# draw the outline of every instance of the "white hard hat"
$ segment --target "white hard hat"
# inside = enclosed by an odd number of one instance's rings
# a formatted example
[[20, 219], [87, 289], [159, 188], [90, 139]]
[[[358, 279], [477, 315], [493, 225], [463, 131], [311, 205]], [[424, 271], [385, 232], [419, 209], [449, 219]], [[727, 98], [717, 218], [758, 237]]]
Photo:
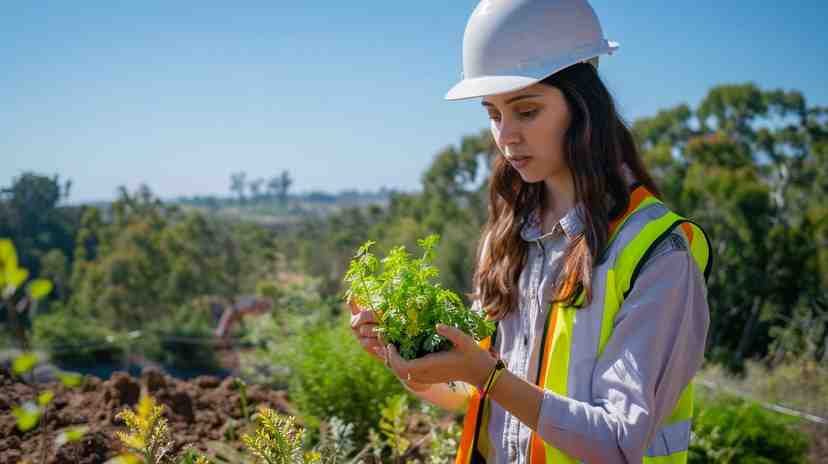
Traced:
[[597, 57], [602, 54], [612, 54], [619, 45], [604, 38], [602, 28], [592, 8], [586, 0], [482, 0], [473, 11], [466, 27], [463, 40], [463, 79], [448, 91], [446, 100], [458, 100], [502, 93], [527, 87], [567, 67], [580, 62], [590, 62], [597, 67]]

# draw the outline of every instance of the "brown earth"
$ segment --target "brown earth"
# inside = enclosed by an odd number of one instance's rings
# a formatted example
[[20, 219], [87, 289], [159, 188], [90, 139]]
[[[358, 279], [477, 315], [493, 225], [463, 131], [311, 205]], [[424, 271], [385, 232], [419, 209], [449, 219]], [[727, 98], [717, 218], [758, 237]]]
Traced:
[[[0, 463], [14, 464], [25, 458], [39, 463], [43, 436], [42, 430], [45, 423], [47, 463], [51, 464], [66, 463], [97, 464], [117, 455], [122, 450], [114, 431], [126, 431], [124, 423], [115, 417], [122, 410], [136, 405], [143, 387], [164, 407], [174, 445], [173, 452], [177, 453], [186, 445], [191, 444], [204, 452], [203, 444], [210, 441], [226, 439], [228, 428], [242, 417], [240, 395], [232, 386], [232, 378], [221, 379], [208, 376], [197, 377], [189, 381], [181, 381], [165, 375], [154, 369], [145, 369], [139, 380], [117, 371], [107, 382], [89, 375], [81, 387], [69, 388], [59, 383], [51, 383], [38, 386], [39, 392], [48, 389], [56, 393], [46, 412], [46, 419], [34, 429], [24, 433], [17, 428], [12, 407], [35, 399], [37, 395], [35, 387], [13, 378], [7, 370], [0, 368]], [[258, 385], [250, 385], [246, 388], [249, 408], [266, 405], [283, 414], [294, 414], [285, 392], [272, 390]], [[54, 439], [61, 430], [72, 425], [84, 425], [90, 427], [82, 440], [55, 448]], [[237, 439], [226, 442], [240, 449], [241, 443]]]

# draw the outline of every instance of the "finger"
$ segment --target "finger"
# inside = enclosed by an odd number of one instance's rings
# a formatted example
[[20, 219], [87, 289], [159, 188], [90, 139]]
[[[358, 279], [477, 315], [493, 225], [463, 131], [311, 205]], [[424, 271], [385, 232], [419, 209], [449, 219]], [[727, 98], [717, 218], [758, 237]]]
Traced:
[[466, 349], [470, 343], [474, 343], [474, 340], [467, 334], [457, 328], [441, 324], [437, 324], [437, 333], [447, 338], [453, 345], [459, 349]]
[[354, 327], [364, 324], [369, 323], [376, 323], [374, 316], [372, 311], [368, 310], [364, 310], [359, 313], [355, 315], [352, 315], [351, 320], [351, 326]]
[[413, 377], [420, 378], [425, 378], [440, 372], [451, 372], [457, 370], [458, 363], [463, 362], [459, 357], [458, 353], [454, 352], [445, 352], [431, 353], [426, 355], [406, 362], [406, 367]]
[[407, 366], [408, 362], [399, 355], [394, 345], [389, 343], [385, 346], [386, 354], [390, 368], [394, 371], [397, 376], [401, 378], [405, 378], [407, 373]]
[[377, 338], [378, 334], [375, 332], [377, 325], [372, 323], [367, 323], [360, 326], [359, 328], [361, 336], [367, 338]]
[[350, 307], [352, 315], [354, 315], [359, 314], [361, 310], [360, 309], [356, 304], [356, 303], [353, 299], [349, 299], [348, 303]]
[[[361, 345], [366, 352], [373, 355], [377, 353], [377, 349], [382, 350], [382, 345], [378, 344], [375, 339], [363, 339], [359, 341]], [[381, 356], [384, 358], [384, 352]]]

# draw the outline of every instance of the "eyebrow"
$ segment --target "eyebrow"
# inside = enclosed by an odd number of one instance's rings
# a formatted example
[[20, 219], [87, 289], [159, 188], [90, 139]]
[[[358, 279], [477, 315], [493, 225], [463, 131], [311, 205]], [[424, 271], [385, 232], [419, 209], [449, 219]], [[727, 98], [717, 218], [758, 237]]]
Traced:
[[[505, 102], [507, 105], [519, 100], [530, 98], [539, 97], [543, 95], [537, 94], [527, 94], [525, 95], [521, 95], [514, 97], [510, 99]], [[481, 104], [485, 107], [492, 107], [495, 106], [488, 102], [482, 100]]]

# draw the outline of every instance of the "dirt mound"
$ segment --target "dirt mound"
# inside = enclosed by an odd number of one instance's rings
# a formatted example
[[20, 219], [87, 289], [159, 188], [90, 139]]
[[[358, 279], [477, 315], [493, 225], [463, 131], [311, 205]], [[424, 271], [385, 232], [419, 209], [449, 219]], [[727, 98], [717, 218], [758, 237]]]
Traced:
[[[185, 382], [168, 376], [155, 369], [146, 369], [138, 379], [121, 372], [114, 373], [107, 382], [95, 377], [87, 377], [82, 387], [68, 388], [59, 383], [50, 383], [38, 386], [40, 390], [49, 389], [56, 393], [48, 409], [45, 420], [48, 463], [78, 463], [89, 464], [102, 463], [121, 452], [120, 444], [115, 437], [115, 431], [126, 429], [122, 421], [115, 417], [123, 408], [136, 406], [143, 387], [160, 403], [166, 406], [164, 414], [168, 421], [176, 452], [189, 443], [199, 448], [209, 441], [227, 439], [226, 428], [242, 417], [240, 393], [233, 387], [231, 378], [223, 379], [203, 375]], [[24, 458], [40, 463], [42, 424], [24, 434], [17, 427], [11, 407], [36, 399], [36, 388], [12, 377], [7, 370], [0, 369], [0, 463], [15, 463]], [[285, 392], [272, 390], [256, 385], [249, 385], [247, 389], [248, 404], [251, 409], [260, 405], [266, 405], [284, 414], [294, 414]], [[75, 425], [85, 425], [90, 428], [82, 440], [55, 448], [55, 438], [61, 429]], [[231, 444], [241, 444], [231, 438]]]

